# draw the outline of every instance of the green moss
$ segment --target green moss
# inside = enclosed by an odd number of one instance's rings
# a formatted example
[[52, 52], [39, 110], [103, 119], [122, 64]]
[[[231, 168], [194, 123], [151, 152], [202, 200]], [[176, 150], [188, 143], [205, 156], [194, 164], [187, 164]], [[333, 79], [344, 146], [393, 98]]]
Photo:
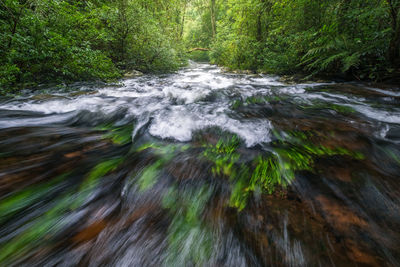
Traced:
[[248, 104], [262, 104], [266, 102], [264, 98], [262, 97], [253, 96], [246, 98], [245, 102]]
[[45, 183], [31, 186], [18, 192], [16, 192], [5, 198], [0, 201], [0, 224], [8, 219], [15, 214], [28, 207], [35, 203], [47, 195], [51, 193], [53, 188], [67, 177], [70, 173], [65, 173]]
[[271, 143], [271, 152], [262, 154], [258, 156], [250, 162], [238, 164], [246, 160], [238, 152], [240, 141], [236, 136], [230, 138], [221, 138], [216, 145], [206, 145], [203, 154], [207, 160], [213, 162], [212, 172], [214, 176], [227, 176], [231, 182], [231, 188], [232, 188], [229, 205], [238, 209], [239, 211], [245, 208], [249, 195], [257, 191], [267, 194], [273, 194], [277, 189], [284, 190], [293, 182], [297, 171], [314, 171], [314, 166], [316, 158], [333, 156], [338, 155], [351, 157], [355, 159], [361, 160], [365, 157], [359, 152], [353, 152], [344, 148], [338, 147], [333, 149], [320, 145], [313, 144], [309, 139], [314, 136], [312, 132], [291, 131], [287, 132], [279, 132], [275, 130], [273, 132], [277, 140]]
[[240, 99], [234, 100], [230, 105], [231, 110], [235, 110], [241, 107], [252, 105], [261, 105], [266, 104], [272, 102], [278, 102], [287, 99], [288, 97], [283, 96], [272, 95], [268, 96], [254, 96], [248, 97], [244, 99]]
[[171, 220], [168, 230], [168, 255], [166, 261], [167, 266], [187, 265], [194, 264], [199, 267], [206, 264], [207, 259], [209, 259], [212, 253], [212, 249], [214, 242], [211, 230], [211, 226], [203, 220], [203, 216], [207, 203], [211, 196], [211, 190], [204, 186], [198, 188], [186, 189], [183, 191], [179, 190], [175, 187], [171, 187], [164, 196], [162, 202], [163, 208], [167, 210]]
[[259, 186], [266, 190], [270, 195], [275, 191], [275, 187], [278, 185], [284, 186], [294, 178], [292, 175], [286, 177], [287, 179], [283, 179], [282, 174], [290, 170], [287, 165], [281, 164], [276, 156], [270, 156], [269, 158], [265, 158], [261, 157], [258, 158], [256, 167], [251, 177], [250, 184], [250, 188], [253, 192], [257, 186]]
[[60, 198], [54, 200], [54, 204], [52, 208], [39, 217], [35, 218], [32, 222], [28, 223], [28, 225], [25, 229], [12, 239], [6, 243], [2, 244], [2, 248], [0, 251], [0, 265], [6, 265], [25, 255], [30, 251], [39, 245], [42, 245], [46, 243], [51, 242], [51, 238], [58, 232], [65, 227], [66, 221], [62, 220], [65, 214], [74, 201], [73, 194], [67, 193]]
[[326, 103], [314, 102], [312, 105], [308, 106], [302, 106], [302, 108], [307, 110], [309, 109], [313, 110], [320, 109], [318, 110], [324, 109], [328, 109], [333, 110], [339, 113], [345, 114], [352, 114], [356, 112], [357, 111], [353, 108], [349, 106], [345, 106], [331, 103]]
[[119, 165], [123, 162], [123, 158], [121, 157], [117, 157], [119, 158], [109, 160], [102, 162], [95, 166], [92, 170], [88, 175], [84, 182], [82, 183], [81, 188], [84, 188], [93, 187], [93, 186], [99, 178], [103, 177], [103, 176], [119, 167]]
[[[44, 243], [51, 242], [52, 237], [65, 227], [68, 222], [63, 219], [70, 211], [79, 208], [97, 186], [100, 178], [112, 171], [116, 170], [124, 160], [123, 156], [118, 158], [109, 160], [97, 164], [88, 174], [76, 192], [68, 191], [61, 196], [52, 200], [50, 209], [42, 214], [40, 217], [34, 218], [28, 223], [26, 228], [16, 236], [2, 245], [0, 252], [0, 265], [12, 262], [17, 258], [24, 256], [38, 245], [43, 245]], [[68, 173], [60, 176], [47, 183], [30, 187], [20, 192], [13, 194], [0, 202], [1, 221], [6, 219], [27, 207], [31, 206], [45, 196], [50, 193], [54, 187], [65, 179], [68, 175]]]
[[240, 211], [244, 209], [247, 203], [247, 200], [249, 196], [250, 190], [249, 178], [251, 174], [250, 175], [250, 170], [243, 163], [234, 178], [235, 180], [231, 187], [232, 187], [232, 189], [229, 201], [229, 206], [237, 208]]
[[276, 95], [272, 95], [270, 96], [266, 96], [264, 97], [265, 101], [270, 102], [277, 102], [285, 100], [289, 98], [288, 96]]
[[223, 174], [229, 176], [232, 174], [232, 168], [239, 158], [240, 156], [239, 154], [235, 153], [240, 143], [240, 139], [235, 135], [231, 138], [225, 139], [221, 139], [214, 145], [207, 144], [203, 146], [205, 149], [203, 153], [204, 157], [214, 162], [215, 165], [212, 168], [212, 172], [216, 175]]
[[75, 200], [71, 206], [72, 209], [76, 209], [80, 207], [85, 200], [89, 196], [99, 183], [99, 179], [106, 175], [110, 172], [115, 170], [123, 163], [124, 159], [122, 156], [117, 158], [108, 160], [100, 163], [95, 166], [89, 173], [84, 180], [80, 186], [78, 191], [75, 197]]
[[163, 164], [163, 160], [158, 160], [157, 162], [147, 167], [143, 170], [142, 174], [139, 178], [138, 182], [140, 191], [144, 191], [150, 189], [156, 183], [159, 172], [159, 170]]
[[157, 181], [159, 174], [161, 168], [166, 164], [172, 160], [178, 153], [183, 152], [191, 147], [188, 145], [169, 145], [171, 144], [166, 145], [154, 143], [146, 143], [137, 148], [134, 152], [141, 152], [147, 150], [155, 155], [159, 159], [151, 165], [144, 168], [139, 177], [137, 182], [139, 186], [139, 191], [144, 191], [150, 189]]
[[141, 152], [149, 149], [155, 154], [159, 156], [170, 158], [171, 158], [178, 152], [182, 152], [190, 148], [190, 145], [174, 144], [151, 143], [150, 143], [146, 143], [141, 145], [137, 148], [135, 148], [134, 152]]
[[158, 149], [162, 147], [161, 146], [157, 144], [153, 143], [146, 143], [138, 147], [135, 151], [136, 152], [141, 152], [150, 148], [154, 149]]
[[241, 100], [236, 100], [232, 102], [230, 106], [231, 109], [234, 110], [238, 109], [242, 104], [243, 104]]
[[104, 140], [105, 139], [109, 139], [115, 144], [120, 145], [124, 145], [132, 142], [132, 140], [133, 124], [130, 124], [122, 126], [114, 126], [109, 124], [105, 124], [100, 126], [96, 127], [97, 130], [106, 131], [108, 132], [103, 135]]

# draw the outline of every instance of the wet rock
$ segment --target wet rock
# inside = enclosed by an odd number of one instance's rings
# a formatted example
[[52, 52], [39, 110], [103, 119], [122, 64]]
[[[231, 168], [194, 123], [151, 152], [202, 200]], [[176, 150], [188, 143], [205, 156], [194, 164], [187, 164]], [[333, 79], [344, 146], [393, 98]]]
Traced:
[[135, 70], [130, 70], [132, 71], [129, 71], [124, 74], [124, 78], [128, 78], [127, 79], [138, 77], [143, 75], [143, 73], [139, 71]]
[[286, 76], [281, 76], [279, 80], [284, 83], [289, 84], [294, 84], [305, 81], [304, 80], [305, 76], [301, 75], [284, 75]]
[[376, 100], [377, 97], [383, 98], [384, 97], [391, 97], [398, 100], [400, 99], [400, 95], [398, 91], [393, 91], [393, 89], [388, 89], [383, 86], [379, 86], [386, 89], [382, 90], [377, 88], [372, 88], [361, 84], [353, 83], [331, 83], [333, 84], [319, 86], [315, 87], [307, 88], [308, 91], [324, 91], [350, 95], [369, 98]]
[[40, 95], [36, 95], [31, 98], [31, 99], [36, 100], [44, 101], [48, 100], [59, 99], [68, 99], [67, 97], [58, 95], [44, 94], [38, 94]]
[[79, 243], [85, 242], [89, 241], [94, 238], [106, 227], [106, 223], [104, 220], [100, 220], [100, 221], [95, 222], [84, 229], [77, 234], [72, 238], [74, 242]]
[[350, 227], [356, 227], [365, 229], [369, 226], [366, 221], [354, 212], [348, 209], [344, 206], [324, 196], [319, 196], [315, 199], [320, 205], [326, 219], [337, 231], [344, 233], [349, 230]]
[[211, 169], [211, 164], [205, 165], [207, 164], [200, 164], [199, 160], [194, 157], [187, 158], [189, 157], [181, 156], [183, 157], [178, 157], [172, 162], [167, 167], [167, 169], [172, 176], [178, 180], [197, 179], [203, 179], [209, 174], [203, 170]]
[[232, 73], [239, 74], [246, 74], [248, 75], [255, 74], [255, 72], [250, 70], [233, 70]]
[[98, 93], [98, 91], [96, 90], [92, 91], [80, 91], [74, 92], [69, 95], [72, 97], [76, 97], [86, 95], [93, 95]]

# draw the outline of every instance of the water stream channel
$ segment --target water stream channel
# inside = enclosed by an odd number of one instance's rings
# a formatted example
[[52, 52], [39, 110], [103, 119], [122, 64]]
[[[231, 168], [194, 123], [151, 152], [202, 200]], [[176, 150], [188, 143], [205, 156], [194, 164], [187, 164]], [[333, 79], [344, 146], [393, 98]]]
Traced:
[[351, 83], [328, 83], [286, 84], [277, 77], [265, 75], [243, 75], [222, 72], [218, 67], [206, 64], [193, 63], [188, 67], [170, 75], [147, 75], [122, 81], [122, 86], [82, 85], [59, 89], [28, 91], [17, 97], [0, 99], [0, 266], [320, 266], [400, 266], [400, 92], [397, 88]]

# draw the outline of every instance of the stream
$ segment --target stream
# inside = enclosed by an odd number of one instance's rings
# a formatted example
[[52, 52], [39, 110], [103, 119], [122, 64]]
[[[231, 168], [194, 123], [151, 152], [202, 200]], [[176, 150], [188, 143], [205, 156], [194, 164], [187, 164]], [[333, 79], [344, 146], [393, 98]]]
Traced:
[[20, 96], [0, 98], [0, 266], [282, 266], [400, 266], [400, 89], [387, 86], [374, 86], [353, 82], [287, 84], [275, 76], [226, 73], [216, 66], [192, 62], [189, 67], [169, 75], [147, 75], [122, 81], [120, 86], [89, 84], [25, 91]]

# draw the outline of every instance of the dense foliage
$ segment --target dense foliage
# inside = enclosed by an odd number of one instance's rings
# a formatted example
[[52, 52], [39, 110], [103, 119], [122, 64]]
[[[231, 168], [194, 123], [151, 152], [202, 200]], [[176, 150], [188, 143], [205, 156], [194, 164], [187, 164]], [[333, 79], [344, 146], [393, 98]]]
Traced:
[[[359, 79], [379, 79], [399, 75], [400, 57], [400, 0], [225, 0], [160, 0], [156, 1], [140, 0], [56, 0], [0, 0], [0, 93], [10, 92], [12, 88], [35, 85], [39, 83], [84, 80], [112, 80], [120, 77], [123, 72], [135, 69], [144, 72], [154, 71], [159, 72], [174, 70], [181, 66], [188, 50], [195, 48], [204, 48], [190, 54], [194, 60], [206, 60], [235, 69], [291, 74], [300, 72], [312, 75], [329, 74], [346, 74]], [[206, 47], [211, 52], [202, 52]]]
[[[212, 48], [211, 57], [213, 62], [235, 69], [249, 69], [249, 70], [291, 74], [301, 72], [313, 75], [320, 74], [349, 74], [356, 78], [363, 79], [380, 79], [389, 76], [399, 75], [398, 70], [400, 62], [400, 0], [335, 0], [331, 1], [313, 0], [237, 0], [219, 1], [207, 0], [202, 2], [205, 9], [197, 8], [200, 15], [196, 18], [204, 24], [190, 30], [187, 39], [192, 46], [199, 46], [204, 45]], [[211, 28], [216, 25], [216, 34]], [[213, 10], [216, 15], [212, 16]]]
[[120, 77], [123, 70], [135, 69], [142, 71], [166, 71], [177, 69], [181, 62], [181, 50], [180, 41], [181, 33], [182, 5], [179, 0], [154, 1], [138, 0], [82, 0], [78, 1], [66, 0], [0, 0], [0, 89], [3, 93], [11, 90], [12, 87], [46, 82], [84, 80], [110, 80]]

